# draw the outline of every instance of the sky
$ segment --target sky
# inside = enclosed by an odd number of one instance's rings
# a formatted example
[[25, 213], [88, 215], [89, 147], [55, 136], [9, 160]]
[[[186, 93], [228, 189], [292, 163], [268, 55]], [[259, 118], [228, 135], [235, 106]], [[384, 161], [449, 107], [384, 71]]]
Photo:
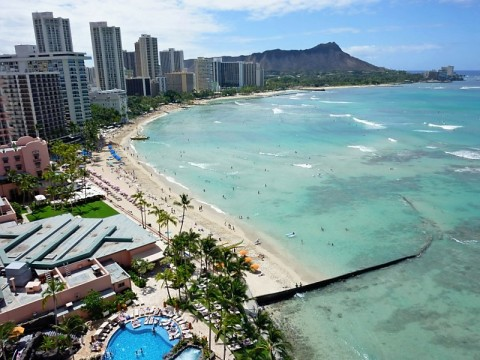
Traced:
[[54, 17], [70, 18], [74, 50], [92, 55], [89, 22], [103, 21], [121, 28], [123, 50], [133, 51], [135, 43], [143, 33], [157, 38], [159, 51], [171, 48], [184, 51], [184, 58], [246, 55], [272, 49], [295, 50], [309, 49], [321, 43], [336, 42], [346, 53], [377, 66], [398, 70], [423, 70], [438, 69], [442, 66], [453, 65], [456, 70], [480, 70], [480, 0], [139, 0], [135, 1], [117, 0], [19, 0], [13, 1], [3, 0], [0, 15], [0, 54], [14, 54], [14, 46], [20, 44], [35, 44], [32, 17], [32, 12], [53, 12]]

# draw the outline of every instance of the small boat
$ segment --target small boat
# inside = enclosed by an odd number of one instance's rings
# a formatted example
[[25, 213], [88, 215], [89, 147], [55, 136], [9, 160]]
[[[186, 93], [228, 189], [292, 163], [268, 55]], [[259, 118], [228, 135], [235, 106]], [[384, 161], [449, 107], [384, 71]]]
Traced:
[[137, 131], [136, 135], [131, 137], [131, 140], [148, 140], [149, 138], [150, 137], [142, 134], [141, 134]]
[[292, 238], [296, 236], [295, 232], [293, 232], [285, 234], [285, 236], [290, 237], [288, 238]]
[[149, 136], [138, 134], [136, 135], [131, 137], [131, 140], [148, 140], [149, 138]]

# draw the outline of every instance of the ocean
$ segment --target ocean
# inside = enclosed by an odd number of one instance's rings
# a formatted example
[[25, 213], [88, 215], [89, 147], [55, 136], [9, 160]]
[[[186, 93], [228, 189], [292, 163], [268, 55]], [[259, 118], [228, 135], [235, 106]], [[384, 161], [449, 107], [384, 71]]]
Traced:
[[[148, 142], [134, 143], [140, 158], [173, 183], [183, 187], [186, 193], [235, 219], [235, 225], [258, 229], [261, 239], [287, 252], [320, 280], [418, 253], [426, 246], [425, 252], [417, 258], [340, 282], [268, 307], [287, 332], [297, 359], [480, 359], [480, 280], [480, 73], [471, 72], [464, 82], [411, 84], [399, 86], [329, 89], [325, 91], [294, 91], [266, 98], [222, 100], [176, 112], [146, 125], [143, 132], [151, 138]], [[295, 238], [285, 235], [295, 231]]]

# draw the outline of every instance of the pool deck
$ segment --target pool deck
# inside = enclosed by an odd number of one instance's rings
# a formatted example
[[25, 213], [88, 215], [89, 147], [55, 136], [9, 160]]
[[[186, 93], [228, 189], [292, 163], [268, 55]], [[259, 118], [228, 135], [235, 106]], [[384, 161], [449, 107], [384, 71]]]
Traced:
[[[138, 288], [132, 282], [132, 290], [138, 295], [138, 305], [130, 305], [126, 311], [129, 314], [134, 314], [135, 310], [158, 307], [163, 307], [163, 302], [168, 299], [168, 295], [166, 289], [161, 287], [161, 284], [155, 281], [152, 274], [148, 274], [147, 283], [146, 287], [142, 289]], [[118, 328], [118, 325], [110, 332], [102, 343], [101, 351], [91, 351], [90, 347], [93, 336], [103, 322], [107, 321], [108, 316], [104, 319], [98, 320], [93, 322], [89, 322], [90, 325], [86, 335], [82, 338], [83, 345], [79, 351], [75, 354], [75, 359], [84, 359], [104, 353], [110, 339]], [[192, 333], [202, 337], [204, 336], [208, 338], [209, 330], [208, 325], [199, 320], [199, 319], [189, 312], [185, 312], [182, 316], [186, 321], [191, 323], [193, 328], [191, 331]], [[212, 350], [219, 356], [223, 355], [223, 342], [221, 340], [212, 344]], [[226, 360], [234, 360], [235, 358], [227, 346]], [[212, 331], [212, 341], [216, 337]]]

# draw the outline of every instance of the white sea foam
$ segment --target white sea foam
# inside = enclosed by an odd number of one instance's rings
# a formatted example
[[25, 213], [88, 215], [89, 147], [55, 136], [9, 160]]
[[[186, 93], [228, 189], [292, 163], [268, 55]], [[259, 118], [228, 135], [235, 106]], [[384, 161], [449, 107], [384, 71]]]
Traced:
[[272, 153], [266, 152], [268, 153], [263, 152], [259, 152], [259, 155], [263, 155], [270, 156], [279, 157], [283, 156], [282, 154], [278, 153]]
[[235, 101], [235, 104], [240, 106], [244, 106], [248, 104], [246, 103], [242, 103], [238, 101]]
[[445, 87], [439, 86], [432, 88], [435, 90], [440, 90], [445, 89]]
[[328, 104], [349, 104], [353, 102], [343, 101], [333, 101], [324, 100], [320, 101], [320, 102]]
[[189, 190], [189, 188], [182, 184], [176, 181], [173, 177], [167, 176], [164, 175], [165, 179], [170, 182], [177, 185], [186, 190]]
[[453, 237], [452, 236], [452, 240], [453, 240], [458, 243], [465, 244], [465, 245], [468, 244], [474, 244], [479, 242], [479, 240], [471, 239], [473, 240], [463, 240], [457, 239]]
[[219, 208], [209, 203], [202, 201], [198, 200], [198, 202], [204, 205], [208, 206], [218, 213], [220, 214], [224, 214], [226, 213]]
[[223, 123], [222, 122], [217, 120], [215, 121], [214, 122], [214, 123], [219, 124]]
[[206, 169], [207, 169], [209, 165], [205, 163], [200, 163], [188, 162], [189, 165], [200, 168], [205, 170]]
[[445, 130], [451, 131], [456, 129], [459, 128], [463, 127], [464, 126], [456, 125], [441, 125], [430, 123], [427, 125], [430, 127], [441, 128]]
[[437, 149], [437, 147], [433, 146], [426, 146], [426, 148], [431, 149]]
[[359, 150], [363, 152], [369, 152], [369, 153], [377, 151], [374, 148], [361, 145], [349, 145], [348, 148], [358, 149]]
[[309, 169], [312, 168], [312, 165], [307, 163], [303, 163], [301, 164], [291, 164], [294, 166], [298, 167], [305, 168]]
[[480, 86], [464, 86], [459, 89], [464, 90], [469, 90], [476, 89], [480, 89]]
[[455, 172], [460, 173], [466, 172], [469, 173], [480, 173], [480, 168], [477, 168], [466, 167], [462, 168], [454, 170]]
[[282, 109], [278, 108], [273, 108], [272, 110], [274, 114], [280, 114], [284, 112]]
[[367, 128], [372, 129], [386, 129], [384, 128], [386, 127], [381, 124], [366, 120], [359, 119], [355, 117], [353, 117], [353, 120], [356, 122], [366, 125]]
[[431, 130], [415, 129], [417, 130], [412, 130], [416, 132], [431, 133], [436, 133], [440, 132], [435, 130]]
[[349, 114], [329, 114], [330, 117], [350, 117], [353, 115]]
[[398, 141], [396, 139], [392, 138], [388, 138], [389, 141], [392, 142], [396, 143]]
[[463, 150], [459, 150], [461, 151], [447, 152], [444, 153], [452, 155], [459, 157], [467, 159], [476, 160], [480, 160], [480, 153], [479, 151]]

